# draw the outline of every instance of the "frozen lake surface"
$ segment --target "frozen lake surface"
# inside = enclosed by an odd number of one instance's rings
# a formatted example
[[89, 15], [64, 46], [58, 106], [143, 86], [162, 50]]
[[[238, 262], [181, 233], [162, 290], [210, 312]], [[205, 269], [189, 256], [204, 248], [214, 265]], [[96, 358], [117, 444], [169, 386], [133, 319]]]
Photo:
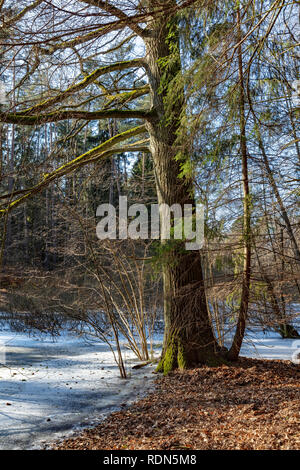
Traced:
[[[5, 362], [5, 366], [0, 366], [0, 449], [33, 449], [55, 440], [69, 435], [85, 426], [91, 426], [98, 423], [111, 412], [133, 402], [152, 388], [154, 377], [153, 373], [155, 366], [150, 366], [137, 370], [132, 370], [134, 360], [131, 352], [124, 350], [124, 357], [130, 378], [125, 380], [119, 378], [119, 373], [111, 352], [105, 343], [91, 342], [66, 334], [53, 341], [50, 337], [29, 338], [26, 334], [0, 330], [0, 363]], [[242, 351], [243, 356], [273, 359], [291, 359], [293, 353], [300, 344], [300, 340], [283, 340], [275, 333], [248, 332]], [[161, 337], [157, 337], [156, 342], [161, 341]]]
[[29, 338], [24, 334], [1, 331], [0, 336], [0, 362], [5, 362], [5, 366], [0, 366], [0, 449], [30, 449], [37, 448], [47, 442], [66, 436], [72, 431], [96, 424], [111, 412], [134, 401], [153, 386], [153, 365], [137, 370], [131, 370], [134, 363], [132, 354], [124, 349], [127, 372], [132, 376], [125, 380], [120, 378], [118, 368], [113, 359], [113, 354], [105, 343], [89, 342], [83, 339], [65, 335], [54, 342], [51, 338]]

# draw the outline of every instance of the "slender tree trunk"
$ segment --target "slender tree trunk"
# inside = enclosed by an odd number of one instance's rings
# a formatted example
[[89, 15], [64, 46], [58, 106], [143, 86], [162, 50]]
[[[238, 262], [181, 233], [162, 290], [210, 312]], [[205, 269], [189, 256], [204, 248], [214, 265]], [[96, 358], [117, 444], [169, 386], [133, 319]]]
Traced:
[[281, 321], [281, 312], [278, 300], [274, 291], [273, 283], [272, 282], [265, 270], [263, 265], [260, 259], [257, 248], [255, 243], [253, 243], [258, 266], [259, 267], [259, 271], [264, 281], [265, 281], [267, 290], [270, 297], [270, 300], [274, 314], [275, 317], [277, 321]]
[[[114, 202], [114, 195], [115, 175], [115, 158], [113, 155], [111, 158], [111, 170], [109, 186], [109, 204], [113, 204]], [[111, 139], [115, 134], [113, 124], [111, 120], [109, 118], [108, 122], [109, 136]]]
[[289, 237], [296, 262], [300, 265], [300, 252], [298, 244], [296, 239], [294, 233], [288, 214], [283, 201], [280, 194], [269, 163], [269, 160], [264, 147], [259, 129], [258, 130], [258, 143], [263, 159], [264, 165], [270, 185], [276, 198], [280, 211], [283, 220], [284, 220], [287, 231]]
[[245, 332], [249, 301], [250, 282], [251, 270], [251, 213], [249, 184], [248, 171], [248, 160], [247, 151], [246, 130], [245, 107], [245, 96], [243, 70], [243, 66], [241, 40], [241, 26], [240, 9], [238, 9], [237, 15], [238, 29], [239, 33], [238, 38], [239, 45], [238, 50], [239, 86], [240, 85], [240, 145], [242, 160], [243, 203], [243, 223], [244, 253], [242, 287], [239, 314], [236, 330], [232, 345], [229, 351], [228, 358], [233, 361], [238, 359]]
[[[208, 363], [215, 364], [221, 361], [218, 351], [218, 347], [209, 318], [206, 301], [202, 271], [201, 260], [199, 251], [185, 251], [183, 245], [177, 245], [168, 251], [163, 263], [165, 332], [163, 352], [158, 370], [166, 373], [178, 367], [184, 368], [202, 363]], [[170, 206], [176, 203], [180, 204], [183, 209], [183, 204], [194, 204], [193, 187], [192, 181], [188, 177], [179, 179], [180, 167], [179, 162], [175, 160], [176, 150], [176, 131], [178, 127], [183, 104], [183, 92], [172, 97], [166, 113], [166, 101], [171, 82], [181, 69], [176, 18], [168, 18], [164, 16], [154, 20], [149, 25], [151, 29], [146, 40], [147, 68], [151, 91], [152, 105], [156, 110], [159, 117], [157, 121], [148, 123], [151, 150], [154, 161], [156, 184], [159, 204], [165, 203]], [[173, 0], [169, 2], [175, 4]]]
[[[11, 148], [8, 165], [8, 170], [9, 174], [8, 181], [8, 193], [12, 193], [14, 189], [15, 184], [15, 180], [13, 174], [14, 170], [15, 156], [15, 135], [16, 127], [13, 123], [11, 130]], [[12, 214], [9, 214], [7, 220], [5, 247], [3, 265], [7, 264], [9, 257], [9, 251], [11, 250], [12, 240]], [[16, 76], [16, 64], [14, 58], [13, 63], [13, 84], [12, 105], [12, 109], [15, 110], [16, 98], [15, 92]]]
[[4, 130], [4, 126], [1, 122], [0, 124], [0, 182], [2, 181], [3, 175], [3, 144], [5, 140], [6, 136]]
[[24, 240], [23, 244], [24, 248], [24, 255], [25, 263], [29, 263], [30, 258], [29, 257], [29, 235], [28, 230], [27, 211], [27, 203], [24, 204], [23, 213], [23, 218], [24, 224], [23, 222], [24, 228]]

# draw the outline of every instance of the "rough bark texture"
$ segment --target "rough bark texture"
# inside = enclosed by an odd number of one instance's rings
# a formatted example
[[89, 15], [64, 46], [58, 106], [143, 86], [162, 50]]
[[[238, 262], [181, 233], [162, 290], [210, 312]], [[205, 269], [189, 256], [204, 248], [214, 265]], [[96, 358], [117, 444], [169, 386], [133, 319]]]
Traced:
[[[217, 353], [218, 348], [210, 322], [206, 303], [200, 255], [198, 251], [185, 251], [183, 244], [176, 243], [163, 258], [165, 334], [163, 352], [158, 370], [166, 373], [178, 367], [183, 368], [202, 363], [215, 364], [221, 360]], [[175, 144], [178, 125], [183, 103], [183, 95], [176, 93], [166, 107], [166, 99], [171, 82], [180, 70], [180, 58], [177, 31], [176, 18], [161, 17], [150, 24], [151, 29], [146, 40], [147, 63], [146, 68], [149, 77], [152, 105], [158, 116], [157, 120], [148, 122], [147, 126], [150, 136], [150, 145], [154, 161], [158, 201], [169, 205], [178, 204], [194, 204], [193, 187], [190, 178], [178, 178], [180, 171], [180, 163], [175, 160], [176, 150]]]

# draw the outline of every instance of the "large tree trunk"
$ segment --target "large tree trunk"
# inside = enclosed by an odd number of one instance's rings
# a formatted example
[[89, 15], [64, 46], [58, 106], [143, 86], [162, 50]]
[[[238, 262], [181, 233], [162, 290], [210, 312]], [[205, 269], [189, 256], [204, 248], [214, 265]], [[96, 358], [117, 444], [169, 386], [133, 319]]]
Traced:
[[[202, 363], [218, 364], [222, 360], [218, 354], [219, 348], [215, 339], [210, 321], [206, 302], [201, 263], [200, 251], [185, 251], [183, 243], [177, 243], [163, 255], [164, 301], [165, 331], [164, 345], [162, 356], [158, 369], [166, 374], [177, 367], [184, 368]], [[154, 162], [156, 182], [159, 204], [165, 203], [170, 206], [174, 204], [194, 204], [193, 185], [189, 177], [179, 178], [180, 164], [175, 158], [176, 153], [176, 133], [183, 108], [183, 90], [173, 96], [168, 96], [171, 83], [180, 70], [180, 57], [176, 18], [168, 18], [164, 17], [157, 18], [149, 24], [148, 36], [146, 40], [147, 65], [146, 66], [150, 84], [152, 104], [158, 114], [158, 120], [147, 124], [150, 135], [150, 145]]]

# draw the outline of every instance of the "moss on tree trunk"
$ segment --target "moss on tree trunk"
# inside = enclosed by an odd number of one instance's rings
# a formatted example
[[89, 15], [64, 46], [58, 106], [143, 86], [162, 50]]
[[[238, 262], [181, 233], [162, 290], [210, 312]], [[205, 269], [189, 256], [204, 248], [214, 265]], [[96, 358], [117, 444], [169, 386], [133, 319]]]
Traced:
[[214, 344], [199, 346], [201, 345], [190, 345], [181, 338], [180, 332], [175, 331], [170, 337], [167, 345], [163, 353], [157, 368], [157, 372], [163, 373], [165, 375], [176, 369], [184, 370], [192, 367], [196, 367], [202, 364], [215, 367], [225, 363], [229, 365], [229, 363], [222, 354], [222, 350]]
[[[149, 23], [148, 35], [146, 39], [146, 69], [149, 80], [151, 104], [157, 115], [157, 120], [151, 120], [146, 123], [150, 138], [150, 147], [153, 158], [158, 199], [159, 204], [180, 205], [184, 214], [184, 204], [195, 206], [193, 179], [191, 174], [182, 175], [182, 163], [176, 157], [179, 150], [177, 136], [184, 103], [184, 91], [183, 86], [174, 87], [174, 79], [181, 76], [181, 69], [178, 27], [176, 15], [160, 16]], [[216, 365], [221, 360], [217, 353], [218, 347], [209, 319], [202, 272], [201, 259], [199, 251], [186, 251], [184, 242], [171, 241], [163, 243], [161, 256], [163, 269], [165, 334], [162, 358], [157, 369], [165, 374], [177, 368], [183, 369], [203, 363]], [[176, 7], [176, 0], [167, 0], [170, 6]], [[162, 231], [164, 231], [164, 218], [162, 218]], [[189, 161], [190, 156], [188, 153], [185, 158]]]

